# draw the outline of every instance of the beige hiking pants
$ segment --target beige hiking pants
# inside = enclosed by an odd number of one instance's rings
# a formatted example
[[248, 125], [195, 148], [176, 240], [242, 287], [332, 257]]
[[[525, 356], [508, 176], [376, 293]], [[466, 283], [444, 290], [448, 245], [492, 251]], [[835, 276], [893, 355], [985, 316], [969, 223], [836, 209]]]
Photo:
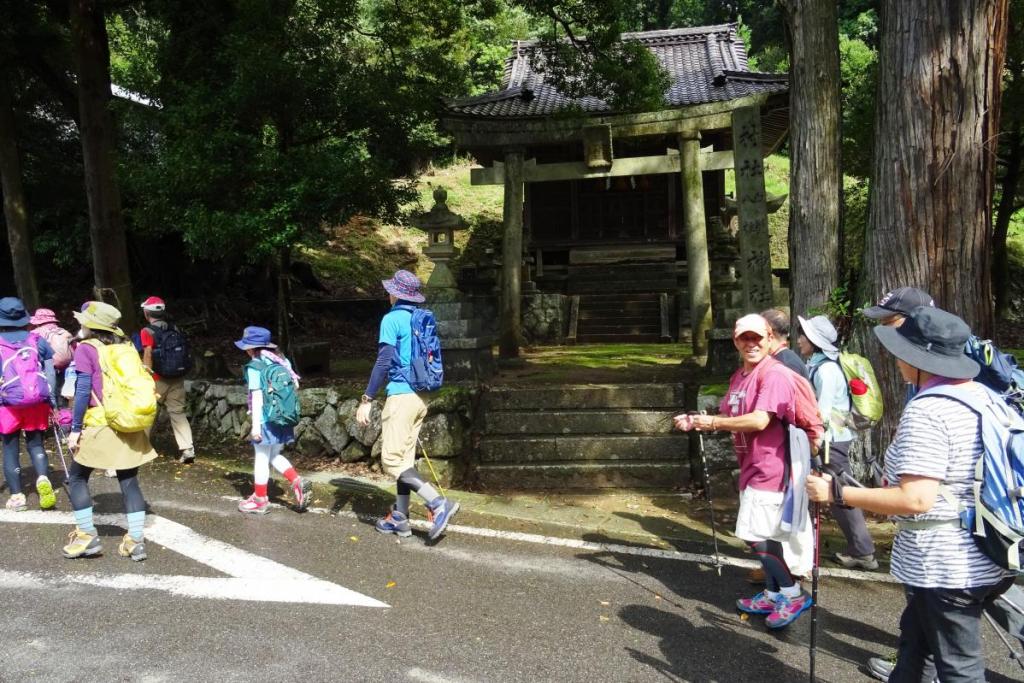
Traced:
[[[180, 451], [193, 448], [193, 435], [185, 412], [186, 396], [183, 378], [166, 379], [161, 378], [156, 380], [156, 391], [158, 395], [158, 404], [162, 404], [167, 411], [171, 424], [177, 446]], [[151, 428], [147, 430], [147, 435], [151, 432]]]
[[396, 479], [406, 470], [415, 466], [415, 454], [418, 436], [427, 411], [426, 405], [421, 397], [414, 393], [390, 396], [386, 399], [382, 413], [381, 456], [382, 467], [385, 472]]

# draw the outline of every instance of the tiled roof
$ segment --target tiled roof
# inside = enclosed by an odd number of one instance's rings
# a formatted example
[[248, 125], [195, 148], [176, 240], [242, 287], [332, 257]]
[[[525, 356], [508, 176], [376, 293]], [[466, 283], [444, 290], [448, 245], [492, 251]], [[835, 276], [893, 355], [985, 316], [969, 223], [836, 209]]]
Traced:
[[[638, 40], [649, 48], [669, 75], [671, 84], [665, 94], [666, 108], [671, 108], [731, 100], [754, 94], [784, 92], [789, 88], [785, 74], [764, 74], [748, 70], [746, 50], [734, 24], [622, 34], [622, 40]], [[608, 103], [594, 96], [572, 100], [544, 81], [543, 75], [534, 71], [532, 63], [537, 41], [517, 41], [506, 64], [502, 89], [477, 96], [450, 100], [447, 104], [449, 114], [479, 117], [514, 118], [544, 116], [576, 106], [588, 113], [609, 113], [613, 110]]]

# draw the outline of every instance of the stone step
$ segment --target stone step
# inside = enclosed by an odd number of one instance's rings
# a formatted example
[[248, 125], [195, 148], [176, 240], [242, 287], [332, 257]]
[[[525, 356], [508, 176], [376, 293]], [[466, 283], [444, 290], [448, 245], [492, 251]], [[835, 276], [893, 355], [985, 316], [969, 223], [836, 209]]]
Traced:
[[657, 343], [662, 341], [660, 334], [582, 334], [578, 333], [577, 340], [580, 343], [612, 343], [634, 344]]
[[689, 438], [681, 432], [667, 432], [660, 434], [622, 435], [511, 436], [507, 435], [486, 436], [481, 439], [478, 450], [480, 462], [516, 464], [592, 461], [648, 460], [652, 461], [688, 459]]
[[602, 280], [580, 281], [570, 278], [567, 284], [567, 289], [570, 294], [583, 294], [601, 292], [606, 292], [612, 285], [618, 292], [670, 292], [678, 289], [678, 283], [675, 276], [648, 280], [634, 280], [628, 279], [622, 280], [606, 278]]
[[478, 482], [484, 487], [498, 489], [585, 489], [608, 488], [663, 488], [689, 485], [689, 463], [683, 460], [676, 462], [615, 462], [559, 463], [531, 465], [479, 465], [476, 470]]
[[654, 321], [648, 320], [640, 324], [618, 324], [612, 320], [600, 321], [580, 321], [577, 336], [600, 335], [606, 334], [621, 335], [660, 335], [661, 331], [660, 321], [656, 319]]
[[514, 387], [500, 386], [492, 387], [486, 394], [486, 409], [490, 411], [511, 410], [528, 410], [539, 411], [560, 409], [571, 410], [624, 408], [674, 410], [684, 405], [684, 386], [680, 384], [587, 384], [538, 387]]
[[608, 434], [643, 434], [662, 435], [669, 434], [672, 427], [672, 416], [681, 412], [679, 408], [674, 410], [603, 409], [587, 410], [552, 410], [539, 412], [534, 410], [496, 411], [488, 412], [485, 418], [485, 434], [490, 435], [510, 435], [579, 434], [583, 435]]
[[591, 321], [598, 324], [603, 324], [615, 322], [624, 325], [647, 324], [654, 322], [660, 323], [660, 311], [656, 309], [652, 312], [645, 314], [639, 314], [635, 311], [618, 311], [614, 310], [604, 311], [595, 311], [589, 310], [581, 310], [578, 320], [580, 324]]

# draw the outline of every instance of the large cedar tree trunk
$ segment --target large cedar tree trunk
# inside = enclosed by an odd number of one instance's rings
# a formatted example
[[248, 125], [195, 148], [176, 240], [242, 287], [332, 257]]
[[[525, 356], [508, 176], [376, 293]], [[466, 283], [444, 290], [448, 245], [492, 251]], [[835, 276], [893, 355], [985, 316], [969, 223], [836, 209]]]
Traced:
[[[937, 305], [962, 317], [978, 335], [987, 336], [992, 332], [993, 304], [989, 269], [992, 202], [1000, 105], [1001, 74], [1006, 50], [1007, 0], [883, 0], [879, 59], [875, 142], [862, 300], [872, 300], [898, 286], [917, 286], [931, 293]], [[893, 358], [870, 339], [866, 346], [883, 386], [886, 414], [878, 436], [883, 444], [890, 439], [902, 409], [904, 395]]]
[[840, 281], [841, 247], [841, 185], [840, 82], [838, 32], [836, 4], [833, 0], [783, 0], [781, 4], [786, 16], [791, 46], [790, 95], [790, 142], [791, 156], [789, 250], [789, 266], [793, 274], [790, 300], [792, 313], [802, 315], [826, 302]]
[[77, 70], [80, 120], [79, 128], [83, 151], [85, 183], [88, 202], [94, 276], [95, 296], [119, 307], [122, 314], [122, 325], [133, 330], [136, 305], [133, 300], [125, 232], [122, 217], [121, 201], [116, 178], [116, 132], [109, 106], [111, 95], [108, 40], [101, 0], [69, 0], [72, 49]]
[[5, 73], [0, 72], [0, 187], [3, 195], [4, 213], [13, 267], [13, 277], [18, 293], [29, 311], [38, 307], [40, 302], [33, 261], [25, 198], [23, 189], [10, 84]]

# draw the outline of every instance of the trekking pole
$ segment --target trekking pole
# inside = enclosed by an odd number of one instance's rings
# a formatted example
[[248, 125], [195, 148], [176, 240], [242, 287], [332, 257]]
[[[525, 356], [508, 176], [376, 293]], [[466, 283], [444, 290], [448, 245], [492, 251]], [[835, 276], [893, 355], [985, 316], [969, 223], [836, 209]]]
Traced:
[[[811, 625], [809, 652], [809, 662], [810, 666], [809, 679], [811, 683], [815, 683], [816, 679], [815, 669], [816, 657], [817, 625], [819, 574], [820, 554], [820, 503], [814, 502], [814, 559], [812, 568]], [[814, 465], [820, 474], [824, 474], [825, 470], [829, 463], [829, 441], [826, 427], [823, 440], [823, 455], [814, 457]]]
[[66, 463], [63, 446], [62, 435], [61, 431], [56, 420], [53, 419], [53, 416], [51, 412], [50, 420], [54, 433], [57, 450], [61, 461], [64, 473], [64, 484], [68, 485], [68, 469]]
[[[722, 565], [719, 553], [711, 487], [703, 436], [702, 432], [698, 432], [699, 443], [705, 487], [705, 493], [709, 507], [711, 528], [714, 546], [714, 553], [715, 559], [714, 566], [720, 578], [722, 570]], [[706, 411], [701, 411], [701, 415], [706, 415]]]
[[421, 441], [417, 436], [417, 441], [430, 470], [433, 478], [442, 497], [447, 498], [447, 496], [441, 484], [431, 461]]
[[987, 611], [983, 611], [983, 615], [995, 630], [997, 635], [1002, 641], [1009, 651], [1009, 658], [1013, 661], [1017, 662], [1020, 667], [1024, 670], [1024, 658], [1021, 653], [1017, 651], [1004, 634], [1002, 629], [992, 616]]

